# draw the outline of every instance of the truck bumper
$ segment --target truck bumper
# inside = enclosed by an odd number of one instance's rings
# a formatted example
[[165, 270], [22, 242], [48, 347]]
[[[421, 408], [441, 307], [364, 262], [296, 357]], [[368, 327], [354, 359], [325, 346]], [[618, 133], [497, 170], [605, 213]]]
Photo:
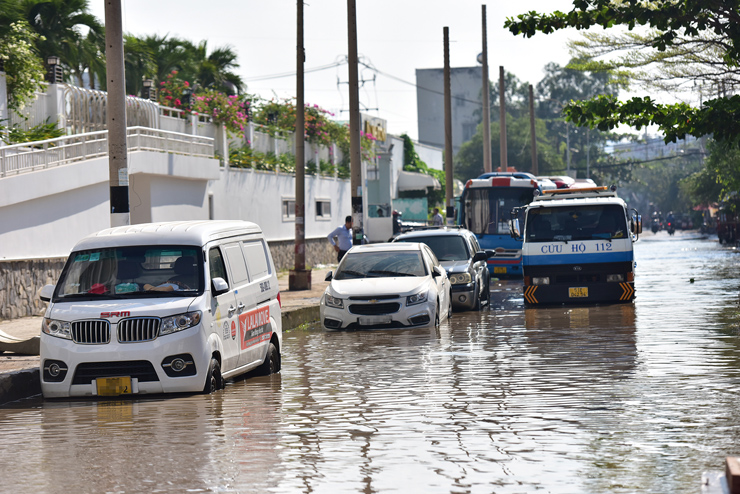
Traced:
[[525, 285], [523, 290], [525, 305], [573, 304], [612, 303], [632, 302], [635, 297], [634, 282], [615, 282], [613, 283], [575, 283], [571, 285]]

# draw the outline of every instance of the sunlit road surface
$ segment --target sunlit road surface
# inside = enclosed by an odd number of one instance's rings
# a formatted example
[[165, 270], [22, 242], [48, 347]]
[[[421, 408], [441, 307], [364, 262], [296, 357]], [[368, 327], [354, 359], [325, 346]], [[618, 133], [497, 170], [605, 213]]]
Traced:
[[333, 493], [337, 492], [624, 493], [698, 493], [702, 471], [723, 469], [725, 456], [740, 454], [738, 315], [739, 256], [736, 251], [694, 234], [645, 233], [637, 244], [636, 303], [589, 307], [524, 308], [520, 281], [494, 282], [491, 309], [457, 314], [437, 329], [349, 332], [329, 332], [316, 327], [285, 334], [281, 375], [237, 381], [215, 395], [124, 400], [26, 401], [0, 410], [0, 477], [4, 492], [222, 492]]

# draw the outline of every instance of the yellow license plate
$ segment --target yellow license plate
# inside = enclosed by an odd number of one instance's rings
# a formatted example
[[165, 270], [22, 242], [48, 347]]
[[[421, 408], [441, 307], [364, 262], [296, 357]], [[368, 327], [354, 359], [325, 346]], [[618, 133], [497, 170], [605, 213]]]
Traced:
[[588, 297], [588, 287], [572, 287], [574, 288], [569, 288], [569, 297], [572, 298], [583, 298]]
[[507, 270], [507, 268], [505, 267], [494, 267], [494, 273], [497, 274], [506, 274]]
[[108, 378], [96, 378], [97, 394], [100, 396], [116, 396], [124, 394], [132, 394], [131, 377], [112, 377]]

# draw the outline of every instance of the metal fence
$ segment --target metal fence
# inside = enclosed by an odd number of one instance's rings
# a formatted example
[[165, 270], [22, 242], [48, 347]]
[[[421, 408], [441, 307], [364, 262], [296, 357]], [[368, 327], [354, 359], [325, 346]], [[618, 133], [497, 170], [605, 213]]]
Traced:
[[9, 116], [8, 121], [9, 127], [18, 127], [24, 130], [27, 130], [33, 127], [46, 122], [49, 117], [49, 111], [47, 107], [47, 103], [50, 98], [48, 92], [37, 92], [34, 93], [35, 97], [33, 101], [28, 102], [23, 109], [17, 112], [12, 110], [9, 111]]
[[[0, 147], [0, 177], [63, 165], [85, 160], [107, 156], [108, 152], [107, 130], [68, 136], [36, 142]], [[214, 157], [214, 142], [212, 138], [165, 131], [143, 127], [129, 127], [127, 131], [127, 146], [129, 151], [148, 151], [165, 152], [210, 158]]]

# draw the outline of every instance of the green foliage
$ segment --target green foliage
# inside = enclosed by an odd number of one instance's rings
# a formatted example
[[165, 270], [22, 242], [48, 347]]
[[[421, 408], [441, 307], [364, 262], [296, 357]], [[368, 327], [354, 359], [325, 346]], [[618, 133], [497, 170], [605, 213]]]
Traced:
[[8, 136], [1, 140], [7, 145], [46, 140], [61, 137], [65, 135], [64, 130], [58, 128], [56, 123], [48, 122], [37, 125], [27, 130], [22, 129], [17, 124], [10, 128], [8, 128], [0, 124], [0, 136]]
[[[529, 116], [525, 115], [518, 118], [507, 114], [507, 134], [508, 166], [513, 167], [521, 171], [528, 171], [532, 170], [531, 153], [531, 142]], [[455, 177], [464, 182], [478, 176], [484, 172], [483, 157], [483, 132], [481, 123], [471, 140], [463, 144], [457, 154], [454, 171]], [[537, 139], [538, 168], [540, 175], [550, 174], [564, 169], [564, 165], [559, 153], [550, 140], [544, 119], [536, 119], [535, 124]], [[500, 123], [493, 121], [491, 125], [491, 149], [494, 171], [498, 166], [500, 151]]]
[[34, 44], [43, 38], [32, 31], [29, 25], [23, 21], [18, 21], [11, 24], [9, 32], [0, 39], [0, 57], [4, 62], [8, 95], [8, 107], [13, 110], [18, 111], [24, 108], [27, 103], [34, 99], [34, 92], [43, 90], [44, 70], [42, 62], [37, 54]]
[[247, 125], [249, 116], [249, 110], [251, 102], [236, 95], [232, 95], [228, 96], [222, 93], [212, 90], [205, 90], [197, 94], [192, 110], [202, 115], [208, 115], [213, 122], [225, 126], [228, 132], [239, 136], [243, 136], [245, 127]]
[[[512, 33], [531, 37], [537, 32], [549, 33], [569, 27], [585, 29], [595, 26], [606, 28], [622, 25], [631, 30], [638, 25], [652, 28], [650, 35], [641, 42], [660, 52], [680, 45], [686, 37], [693, 38], [708, 35], [719, 37], [723, 52], [721, 60], [726, 69], [735, 68], [740, 57], [740, 24], [736, 18], [740, 2], [733, 0], [725, 2], [708, 2], [700, 0], [672, 0], [647, 2], [600, 0], [573, 0], [574, 9], [567, 13], [557, 11], [548, 15], [531, 12], [507, 19], [505, 25]], [[638, 127], [654, 123], [665, 135], [666, 142], [674, 142], [688, 134], [698, 137], [713, 133], [716, 139], [736, 144], [740, 143], [740, 97], [720, 98], [707, 102], [700, 108], [693, 108], [686, 104], [658, 105], [649, 97], [635, 98], [623, 103], [608, 95], [602, 95], [588, 101], [572, 103], [564, 110], [571, 121], [608, 131], [621, 123]]]
[[421, 196], [426, 196], [430, 204], [443, 204], [446, 197], [446, 176], [445, 171], [433, 169], [429, 168], [427, 164], [419, 158], [411, 139], [407, 134], [402, 134], [401, 137], [404, 142], [404, 161], [403, 170], [405, 171], [421, 173], [432, 176], [438, 180], [442, 188], [438, 190], [429, 189], [426, 193], [422, 192]]

